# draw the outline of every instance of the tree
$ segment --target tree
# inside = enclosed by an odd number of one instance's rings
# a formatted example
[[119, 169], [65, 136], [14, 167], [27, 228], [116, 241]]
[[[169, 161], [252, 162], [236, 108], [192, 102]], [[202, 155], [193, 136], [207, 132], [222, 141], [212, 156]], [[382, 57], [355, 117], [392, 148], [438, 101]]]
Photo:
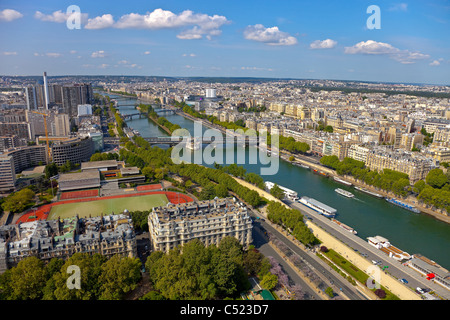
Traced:
[[414, 184], [413, 191], [419, 194], [421, 193], [424, 188], [425, 188], [426, 184], [424, 180], [420, 180], [418, 181]]
[[386, 292], [382, 289], [376, 289], [374, 293], [380, 298], [383, 299], [386, 297]]
[[57, 165], [53, 162], [45, 166], [44, 173], [45, 171], [45, 178], [48, 179], [53, 176], [54, 176], [58, 173], [58, 169]]
[[272, 195], [278, 199], [283, 200], [285, 195], [283, 190], [276, 184], [274, 184], [274, 185], [270, 190], [270, 194]]
[[[101, 284], [98, 280], [102, 271], [102, 264], [106, 261], [106, 257], [99, 254], [92, 255], [85, 253], [75, 253], [63, 265], [60, 272], [54, 275], [53, 277], [55, 288], [52, 297], [47, 297], [48, 299], [63, 300], [93, 300], [100, 296], [100, 288]], [[67, 280], [72, 274], [67, 272], [68, 267], [73, 265], [80, 267], [80, 274], [81, 278], [80, 281], [81, 289], [74, 290], [67, 287]]]
[[25, 188], [21, 190], [12, 194], [5, 198], [4, 203], [3, 201], [2, 206], [3, 210], [12, 212], [16, 213], [17, 212], [21, 212], [26, 209], [25, 208], [31, 204], [33, 198], [34, 198], [35, 194], [32, 190], [28, 188]]
[[114, 255], [101, 266], [101, 274], [98, 280], [101, 285], [100, 289], [101, 293], [99, 299], [102, 300], [120, 300], [128, 292], [135, 289], [137, 284], [141, 277], [140, 273], [141, 261], [137, 258], [122, 257], [118, 255]]
[[259, 272], [262, 258], [262, 256], [256, 249], [252, 249], [247, 251], [244, 255], [244, 261], [243, 259], [244, 264], [244, 268], [248, 275], [255, 275]]
[[10, 275], [12, 293], [11, 299], [16, 300], [31, 300], [40, 299], [42, 296], [44, 287], [47, 279], [45, 275], [44, 264], [41, 260], [33, 256], [32, 257], [28, 257], [20, 261], [16, 267], [12, 269]]
[[426, 177], [426, 183], [432, 187], [435, 188], [442, 188], [447, 182], [447, 177], [443, 172], [441, 169], [437, 168], [430, 170]]
[[219, 184], [214, 187], [215, 195], [220, 198], [224, 198], [228, 196], [228, 191], [227, 187], [222, 184]]
[[272, 290], [278, 283], [278, 276], [269, 272], [270, 273], [265, 274], [262, 279], [260, 283], [261, 287], [262, 287], [268, 290]]
[[334, 296], [334, 292], [332, 288], [331, 287], [327, 287], [325, 290], [325, 293], [331, 298], [335, 297]]
[[160, 293], [156, 291], [150, 291], [139, 299], [140, 300], [165, 300], [165, 297]]

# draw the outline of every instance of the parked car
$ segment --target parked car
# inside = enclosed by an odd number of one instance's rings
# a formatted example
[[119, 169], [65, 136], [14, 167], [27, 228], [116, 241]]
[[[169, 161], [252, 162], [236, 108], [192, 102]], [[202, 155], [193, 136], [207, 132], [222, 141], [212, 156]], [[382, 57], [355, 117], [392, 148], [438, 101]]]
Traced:
[[409, 282], [405, 279], [403, 278], [399, 280], [401, 281], [401, 282], [405, 284], [406, 284]]

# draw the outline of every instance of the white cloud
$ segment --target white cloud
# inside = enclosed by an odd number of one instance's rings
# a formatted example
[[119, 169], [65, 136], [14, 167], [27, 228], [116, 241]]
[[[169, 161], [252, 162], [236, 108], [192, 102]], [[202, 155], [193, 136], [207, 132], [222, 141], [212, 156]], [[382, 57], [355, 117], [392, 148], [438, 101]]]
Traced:
[[439, 60], [435, 60], [433, 61], [428, 65], [433, 66], [439, 66], [440, 65], [440, 61]]
[[3, 55], [9, 56], [12, 55], [17, 55], [17, 52], [3, 52]]
[[158, 8], [152, 12], [148, 12], [144, 15], [133, 13], [124, 15], [113, 25], [117, 28], [129, 28], [154, 29], [161, 29], [187, 27], [191, 27], [193, 28], [181, 32], [177, 37], [181, 39], [201, 39], [204, 35], [208, 38], [221, 34], [220, 27], [230, 22], [226, 17], [217, 15], [210, 16], [206, 14], [196, 13], [190, 10], [186, 10], [178, 14]]
[[46, 53], [44, 54], [48, 57], [57, 58], [62, 56], [62, 55], [61, 53], [57, 53], [49, 52], [50, 53]]
[[83, 24], [87, 21], [88, 14], [84, 13], [80, 13], [82, 14], [76, 12], [68, 14], [61, 11], [62, 10], [57, 10], [59, 11], [56, 11], [51, 14], [45, 14], [39, 11], [36, 11], [34, 17], [39, 20], [48, 22], [65, 23], [70, 16], [73, 20], [79, 16], [77, 15], [81, 15], [80, 19]]
[[75, 50], [70, 50], [70, 54], [75, 54], [78, 52]]
[[268, 68], [254, 67], [252, 67], [244, 66], [239, 69], [244, 70], [262, 71], [273, 71], [273, 69], [272, 68]]
[[399, 4], [395, 4], [388, 9], [388, 11], [407, 11], [408, 7], [408, 4], [406, 3], [397, 3]]
[[329, 49], [333, 48], [337, 45], [337, 41], [331, 39], [327, 39], [325, 40], [318, 40], [314, 41], [310, 44], [310, 48], [313, 49]]
[[108, 28], [113, 26], [114, 22], [113, 16], [110, 14], [105, 14], [92, 19], [88, 19], [88, 21], [84, 28], [87, 29], [101, 29]]
[[146, 55], [148, 55], [152, 52], [148, 51], [145, 51], [144, 54]]
[[190, 57], [194, 57], [197, 56], [193, 53], [191, 53], [189, 54], [185, 53], [181, 56], [185, 57], [189, 56]]
[[9, 22], [23, 17], [23, 14], [15, 10], [11, 9], [5, 9], [1, 11], [0, 12], [0, 21], [4, 21]]
[[269, 45], [293, 45], [297, 43], [297, 39], [285, 32], [280, 31], [276, 26], [269, 28], [265, 28], [262, 24], [257, 24], [253, 26], [248, 26], [244, 31], [244, 38], [248, 40], [259, 41], [257, 42], [262, 42]]
[[96, 51], [91, 54], [91, 57], [94, 58], [102, 58], [106, 56], [106, 55], [105, 51], [101, 50], [97, 51]]
[[102, 64], [97, 67], [103, 69], [104, 69], [110, 66], [107, 64]]
[[363, 41], [358, 43], [351, 47], [345, 47], [345, 54], [358, 54], [381, 55], [386, 55], [395, 60], [403, 64], [410, 64], [414, 63], [418, 60], [426, 59], [430, 57], [429, 55], [418, 52], [412, 52], [408, 50], [401, 50], [387, 43], [378, 42], [371, 40], [365, 42]]

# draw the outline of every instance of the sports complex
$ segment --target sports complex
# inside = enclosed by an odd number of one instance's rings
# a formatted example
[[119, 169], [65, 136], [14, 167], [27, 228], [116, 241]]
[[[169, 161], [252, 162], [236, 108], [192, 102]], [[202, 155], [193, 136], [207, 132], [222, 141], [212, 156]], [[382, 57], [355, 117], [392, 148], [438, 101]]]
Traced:
[[60, 218], [63, 219], [78, 215], [80, 218], [121, 213], [125, 210], [131, 211], [142, 211], [149, 210], [157, 206], [164, 206], [170, 202], [174, 204], [194, 201], [193, 199], [185, 194], [172, 191], [164, 191], [161, 184], [152, 184], [150, 185], [142, 185], [135, 188], [125, 189], [122, 194], [109, 196], [99, 196], [99, 189], [95, 189], [64, 192], [60, 194], [59, 201], [44, 205], [31, 210], [19, 218], [16, 223], [22, 222], [29, 222], [39, 220], [52, 220]]

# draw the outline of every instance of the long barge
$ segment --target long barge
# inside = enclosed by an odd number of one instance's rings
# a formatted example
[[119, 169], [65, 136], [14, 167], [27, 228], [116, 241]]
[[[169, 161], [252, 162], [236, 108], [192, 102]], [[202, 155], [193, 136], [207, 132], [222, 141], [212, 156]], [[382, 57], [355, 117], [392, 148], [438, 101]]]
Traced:
[[396, 199], [392, 198], [386, 198], [386, 201], [393, 204], [405, 209], [416, 213], [420, 213], [420, 210], [418, 209], [414, 206], [408, 204]]
[[337, 210], [312, 198], [311, 198], [304, 196], [297, 201], [303, 204], [317, 212], [329, 218], [333, 218], [336, 216]]
[[333, 180], [334, 178], [334, 182], [335, 181], [339, 183], [343, 184], [347, 186], [352, 186], [352, 183], [351, 183], [339, 178], [339, 177], [334, 176]]
[[328, 177], [328, 174], [322, 171], [315, 169], [313, 169], [313, 173], [326, 177]]
[[347, 231], [352, 233], [356, 235], [357, 233], [357, 231], [351, 227], [333, 218], [332, 217], [331, 221], [337, 224], [341, 227]]
[[355, 189], [370, 195], [376, 197], [383, 200], [384, 196], [378, 193], [376, 193], [362, 187], [355, 186]]

